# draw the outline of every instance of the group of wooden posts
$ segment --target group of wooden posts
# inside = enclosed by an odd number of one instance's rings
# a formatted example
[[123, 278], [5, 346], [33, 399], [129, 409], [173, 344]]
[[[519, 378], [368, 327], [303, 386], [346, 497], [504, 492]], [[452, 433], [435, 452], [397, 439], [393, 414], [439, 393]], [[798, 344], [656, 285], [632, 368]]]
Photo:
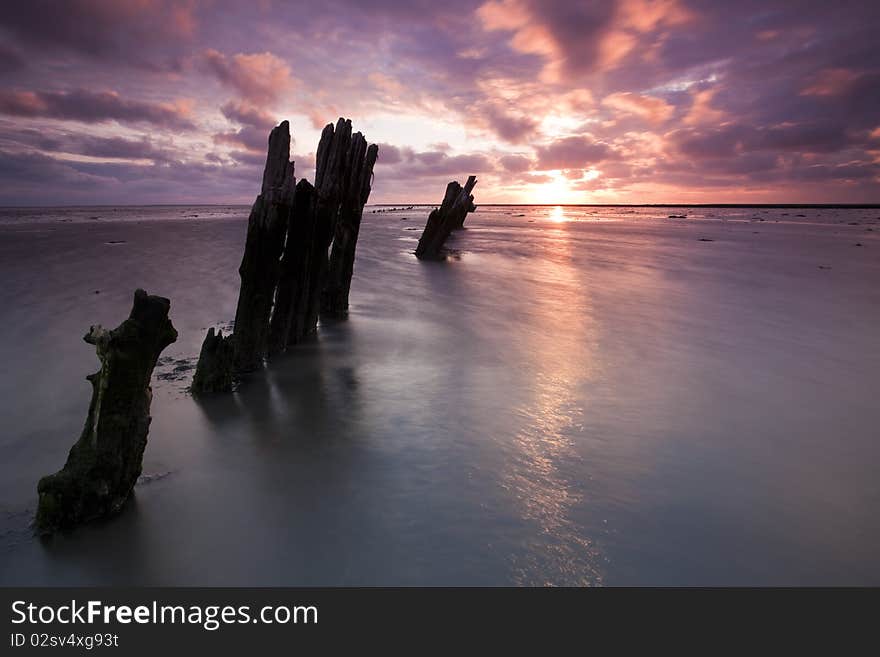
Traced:
[[[335, 126], [328, 124], [322, 132], [316, 155], [315, 183], [294, 179], [294, 163], [289, 161], [290, 127], [286, 120], [271, 131], [261, 190], [250, 211], [244, 255], [239, 270], [241, 285], [233, 331], [228, 335], [210, 328], [202, 346], [191, 388], [193, 394], [230, 391], [239, 376], [262, 367], [266, 359], [278, 355], [316, 331], [319, 317], [325, 320], [346, 317], [356, 247], [363, 210], [370, 193], [379, 146], [367, 143], [361, 132], [352, 134], [351, 121], [340, 118]], [[169, 317], [170, 300], [137, 289], [129, 318], [113, 331], [94, 325], [84, 339], [95, 346], [102, 368], [88, 377], [94, 388], [86, 423], [62, 470], [39, 480], [36, 528], [44, 535], [119, 511], [129, 497], [141, 472], [150, 421], [151, 375], [161, 351], [178, 337]], [[450, 182], [441, 206], [431, 212], [415, 253], [419, 259], [444, 259], [444, 244], [452, 231], [462, 227], [467, 213], [474, 211], [472, 191], [477, 179], [471, 175], [463, 188], [458, 182]]]
[[240, 268], [241, 287], [232, 334], [225, 336], [210, 330], [204, 342], [192, 386], [193, 393], [229, 391], [236, 376], [260, 368], [265, 359], [280, 354], [315, 331], [319, 317], [340, 318], [346, 315], [357, 240], [364, 206], [369, 196], [379, 146], [369, 145], [361, 133], [352, 134], [351, 122], [340, 118], [336, 126], [328, 125], [323, 131], [316, 154], [316, 172], [314, 185], [303, 179], [294, 185], [293, 162], [288, 162], [290, 139], [287, 121], [272, 130], [261, 192], [251, 209], [244, 255]]

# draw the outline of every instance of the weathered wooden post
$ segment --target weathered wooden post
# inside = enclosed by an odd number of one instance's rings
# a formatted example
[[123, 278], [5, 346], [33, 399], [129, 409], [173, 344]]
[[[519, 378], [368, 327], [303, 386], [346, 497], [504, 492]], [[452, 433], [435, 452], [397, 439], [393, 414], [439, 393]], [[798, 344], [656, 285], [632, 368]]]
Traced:
[[369, 146], [361, 133], [357, 133], [353, 136], [347, 164], [347, 175], [340, 205], [329, 264], [329, 268], [322, 295], [321, 316], [340, 318], [347, 314], [349, 303], [349, 294], [354, 265], [356, 247], [363, 210], [370, 193], [374, 166], [378, 156], [378, 146], [374, 144]]
[[[269, 354], [278, 353], [299, 342], [315, 331], [319, 313], [329, 316], [342, 316], [347, 306], [357, 237], [364, 206], [368, 198], [378, 150], [376, 145], [369, 146], [361, 133], [351, 134], [351, 121], [340, 117], [336, 125], [328, 124], [324, 129], [317, 149], [315, 186], [302, 181], [297, 185], [272, 318], [270, 329]], [[327, 256], [332, 244], [332, 255]]]
[[233, 334], [223, 336], [222, 331], [218, 329], [215, 335], [214, 328], [210, 328], [202, 345], [196, 369], [190, 389], [193, 393], [210, 392], [226, 392], [232, 390], [234, 378], [233, 355], [234, 355]]
[[311, 259], [316, 255], [313, 251], [314, 234], [316, 229], [315, 194], [314, 187], [306, 180], [302, 178], [297, 185], [288, 230], [287, 241], [280, 265], [281, 269], [270, 326], [269, 343], [269, 355], [273, 356], [286, 350], [288, 345], [300, 341], [306, 334], [306, 317], [308, 306], [309, 277], [311, 270]]
[[[241, 288], [232, 336], [209, 332], [204, 342], [191, 389], [194, 393], [231, 389], [235, 375], [261, 367], [264, 358], [284, 351], [316, 330], [319, 311], [338, 316], [343, 315], [347, 306], [357, 238], [364, 205], [368, 199], [378, 146], [368, 146], [362, 134], [352, 135], [350, 121], [340, 117], [336, 125], [328, 124], [324, 129], [317, 149], [315, 186], [302, 179], [294, 188], [293, 163], [287, 161], [290, 139], [288, 123], [284, 122], [272, 131], [262, 189], [251, 210], [245, 252], [240, 269]], [[322, 298], [328, 301], [322, 309]], [[332, 243], [333, 255], [328, 257]]]
[[150, 424], [151, 378], [157, 359], [164, 348], [176, 340], [177, 333], [168, 317], [171, 302], [166, 298], [149, 295], [140, 289], [135, 292], [133, 305], [129, 318], [112, 331], [93, 325], [83, 340], [94, 345], [102, 366], [99, 371], [87, 377], [92, 385], [92, 396], [84, 429], [79, 439], [72, 447], [65, 465], [59, 472], [42, 478], [38, 484], [39, 499], [36, 520], [37, 529], [42, 535], [72, 528], [78, 524], [113, 514], [120, 510], [129, 497], [142, 469], [142, 460]]
[[443, 246], [453, 230], [461, 228], [468, 213], [475, 211], [476, 207], [473, 202], [473, 197], [471, 193], [477, 181], [476, 176], [469, 176], [466, 185], [462, 188], [458, 181], [453, 181], [448, 184], [441, 206], [430, 213], [426, 225], [415, 252], [416, 256], [421, 259], [444, 259]]
[[245, 250], [240, 269], [241, 285], [233, 332], [233, 367], [236, 372], [247, 372], [261, 367], [268, 348], [269, 324], [280, 269], [279, 262], [283, 250], [294, 193], [294, 163], [288, 161], [290, 144], [289, 123], [284, 121], [270, 133], [268, 152], [261, 193], [256, 199], [250, 214]]
[[316, 155], [315, 198], [316, 228], [312, 245], [304, 330], [303, 335], [292, 336], [294, 343], [316, 330], [321, 302], [321, 296], [329, 267], [329, 249], [334, 238], [342, 195], [348, 170], [348, 155], [352, 140], [351, 121], [341, 118], [337, 122], [335, 131], [332, 124], [328, 124], [323, 131]]
[[230, 391], [235, 375], [260, 368], [268, 351], [270, 320], [280, 272], [279, 260], [283, 251], [294, 194], [294, 163], [289, 160], [290, 139], [289, 122], [283, 121], [270, 132], [268, 143], [268, 149], [261, 190], [253, 205], [249, 216], [245, 250], [239, 270], [241, 285], [232, 334], [224, 337], [220, 331], [209, 330], [203, 343], [191, 388], [193, 393]]

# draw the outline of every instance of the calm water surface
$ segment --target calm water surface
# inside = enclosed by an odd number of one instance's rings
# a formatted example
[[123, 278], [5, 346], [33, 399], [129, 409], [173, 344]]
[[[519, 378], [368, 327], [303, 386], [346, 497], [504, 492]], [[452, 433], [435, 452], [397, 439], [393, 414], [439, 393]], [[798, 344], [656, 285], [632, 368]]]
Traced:
[[[444, 263], [421, 263], [411, 256], [428, 208], [365, 214], [348, 321], [321, 327], [320, 336], [246, 381], [236, 393], [196, 402], [185, 391], [205, 329], [233, 318], [247, 209], [222, 207], [8, 210], [0, 211], [0, 417], [0, 584], [310, 585], [447, 584], [505, 585], [880, 584], [880, 402], [880, 210], [482, 207], [454, 239], [455, 257]], [[181, 335], [157, 368], [144, 480], [122, 515], [42, 544], [30, 532], [38, 477], [60, 468], [84, 421], [91, 389], [83, 377], [98, 367], [93, 348], [81, 340], [91, 323], [115, 326], [127, 315], [136, 286], [172, 298], [172, 318]]]

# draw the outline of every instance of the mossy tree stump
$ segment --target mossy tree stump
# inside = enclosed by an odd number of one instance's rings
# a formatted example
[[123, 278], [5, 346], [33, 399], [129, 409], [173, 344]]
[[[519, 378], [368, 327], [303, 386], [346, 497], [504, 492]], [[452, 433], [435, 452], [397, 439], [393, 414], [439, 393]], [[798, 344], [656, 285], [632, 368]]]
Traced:
[[140, 289], [135, 292], [131, 314], [118, 328], [108, 331], [97, 324], [84, 337], [85, 341], [95, 346], [102, 368], [86, 378], [92, 383], [92, 396], [84, 429], [79, 439], [71, 448], [66, 464], [59, 472], [42, 478], [38, 484], [39, 499], [36, 520], [37, 529], [41, 534], [70, 529], [81, 523], [117, 513], [129, 498], [142, 469], [142, 460], [150, 424], [151, 376], [160, 353], [178, 337], [169, 317], [170, 300], [150, 295]]

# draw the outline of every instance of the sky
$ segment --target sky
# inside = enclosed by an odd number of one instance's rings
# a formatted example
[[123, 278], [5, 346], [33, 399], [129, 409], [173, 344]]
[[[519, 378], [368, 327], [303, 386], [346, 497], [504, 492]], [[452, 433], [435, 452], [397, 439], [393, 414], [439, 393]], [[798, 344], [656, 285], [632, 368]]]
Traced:
[[447, 181], [478, 175], [477, 203], [880, 203], [880, 1], [681, 0], [490, 0], [484, 1], [325, 0], [306, 2], [203, 0], [30, 0], [0, 4], [0, 205], [251, 203], [259, 189], [268, 133], [280, 120], [290, 120], [296, 177], [314, 179], [314, 153], [322, 127], [343, 115], [379, 149], [371, 203], [440, 203]]

